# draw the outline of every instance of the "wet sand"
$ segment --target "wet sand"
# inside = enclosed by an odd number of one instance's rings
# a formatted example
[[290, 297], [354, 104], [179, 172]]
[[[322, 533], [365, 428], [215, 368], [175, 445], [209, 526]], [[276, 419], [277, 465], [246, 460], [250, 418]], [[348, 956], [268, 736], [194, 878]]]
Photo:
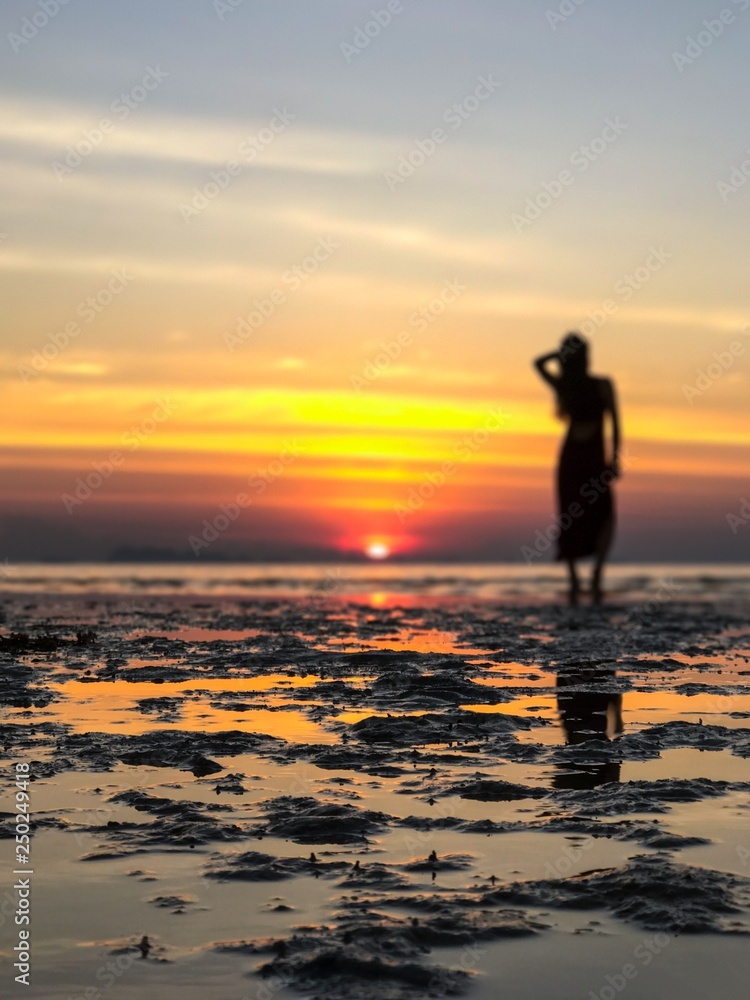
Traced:
[[[566, 1000], [745, 998], [750, 970], [750, 632], [744, 606], [671, 601], [649, 606], [619, 603], [601, 610], [380, 596], [377, 600], [88, 595], [35, 598], [19, 594], [4, 598], [5, 628], [0, 635], [3, 768], [29, 763], [32, 816], [32, 996], [230, 1000], [296, 996], [384, 998], [455, 995]], [[0, 974], [12, 990], [14, 929], [4, 907]], [[4, 873], [14, 864], [11, 790], [1, 808]]]

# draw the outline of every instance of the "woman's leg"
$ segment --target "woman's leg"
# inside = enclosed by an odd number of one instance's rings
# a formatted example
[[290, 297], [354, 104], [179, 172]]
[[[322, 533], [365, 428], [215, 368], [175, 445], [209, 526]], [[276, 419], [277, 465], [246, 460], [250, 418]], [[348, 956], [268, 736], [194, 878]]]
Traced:
[[567, 562], [570, 580], [569, 593], [569, 603], [571, 607], [577, 607], [580, 590], [580, 584], [574, 559], [568, 559]]
[[612, 544], [614, 536], [614, 517], [611, 517], [603, 527], [599, 535], [596, 553], [596, 559], [592, 579], [592, 590], [593, 602], [596, 604], [601, 604], [603, 599], [602, 580], [604, 564]]

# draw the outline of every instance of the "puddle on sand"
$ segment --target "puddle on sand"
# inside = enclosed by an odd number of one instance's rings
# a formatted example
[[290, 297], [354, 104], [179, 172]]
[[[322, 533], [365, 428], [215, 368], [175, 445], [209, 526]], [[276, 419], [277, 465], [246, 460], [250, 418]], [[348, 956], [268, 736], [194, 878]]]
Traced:
[[[294, 742], [331, 743], [337, 738], [301, 711], [288, 708], [285, 699], [268, 699], [268, 707], [232, 707], [231, 702], [225, 708], [212, 706], [209, 699], [219, 693], [260, 693], [277, 686], [269, 683], [270, 679], [250, 678], [243, 681], [225, 680], [198, 682], [194, 679], [176, 684], [118, 681], [94, 684], [72, 681], [48, 686], [60, 696], [42, 709], [9, 709], [8, 721], [21, 720], [33, 714], [35, 722], [60, 723], [79, 733], [106, 732], [117, 729], [136, 735], [172, 727], [183, 730], [219, 732], [228, 729], [239, 729], [258, 734], [275, 735]], [[298, 685], [285, 675], [282, 680], [290, 685], [290, 696], [295, 687], [311, 686], [313, 681], [298, 678]], [[150, 699], [160, 702], [146, 712], [138, 703]]]
[[160, 638], [170, 640], [181, 640], [188, 643], [208, 643], [217, 641], [236, 642], [256, 638], [263, 633], [257, 629], [217, 629], [185, 626], [176, 629], [166, 630], [136, 629], [123, 638], [131, 640]]
[[431, 654], [450, 654], [460, 656], [470, 656], [489, 655], [495, 651], [457, 642], [456, 635], [436, 629], [414, 629], [410, 627], [393, 634], [360, 638], [355, 635], [339, 637], [328, 640], [324, 643], [318, 643], [315, 648], [321, 649], [336, 648], [365, 650], [370, 649], [375, 650], [380, 649], [395, 652], [411, 652]]
[[566, 927], [544, 936], [518, 938], [510, 948], [502, 943], [477, 943], [473, 948], [439, 949], [434, 957], [444, 965], [465, 968], [472, 974], [471, 996], [476, 1000], [498, 1000], [498, 984], [502, 984], [503, 996], [540, 1000], [608, 1000], [612, 997], [631, 996], [640, 1000], [704, 1000], [721, 995], [722, 1000], [741, 1000], [746, 994], [747, 977], [750, 972], [746, 940], [740, 938], [686, 935], [678, 936], [624, 928], [604, 911], [595, 911], [579, 916], [573, 927]]
[[710, 752], [692, 748], [664, 750], [658, 758], [645, 761], [630, 760], [623, 763], [623, 780], [632, 781], [653, 781], [675, 778], [685, 779], [706, 778], [716, 781], [750, 781], [750, 759], [739, 758], [725, 751]]

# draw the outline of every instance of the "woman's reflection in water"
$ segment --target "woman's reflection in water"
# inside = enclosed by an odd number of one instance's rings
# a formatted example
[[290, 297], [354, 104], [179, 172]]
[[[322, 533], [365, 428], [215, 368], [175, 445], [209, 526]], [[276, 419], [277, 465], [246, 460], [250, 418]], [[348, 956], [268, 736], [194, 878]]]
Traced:
[[[614, 670], [599, 666], [588, 666], [561, 670], [557, 677], [557, 700], [560, 717], [568, 746], [608, 741], [623, 732], [622, 709], [622, 694], [612, 691], [616, 675]], [[595, 751], [589, 763], [571, 760], [562, 765], [553, 782], [554, 787], [564, 789], [588, 789], [606, 783], [620, 780], [620, 762], [615, 760], [597, 761]]]

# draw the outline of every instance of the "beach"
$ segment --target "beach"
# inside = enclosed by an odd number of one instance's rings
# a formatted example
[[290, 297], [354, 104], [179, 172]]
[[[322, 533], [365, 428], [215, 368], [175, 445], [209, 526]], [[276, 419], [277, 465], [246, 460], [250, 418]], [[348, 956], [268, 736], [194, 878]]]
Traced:
[[749, 1000], [750, 967], [750, 321], [745, 257], [750, 170], [745, 79], [750, 0], [593, 3], [408, 2], [3, 0], [0, 262], [4, 309], [0, 530], [0, 1000], [443, 1000]]
[[[2, 809], [2, 980], [5, 995], [76, 999], [249, 1000], [298, 996], [394, 999], [415, 995], [582, 1000], [744, 998], [750, 969], [750, 627], [746, 613], [750, 573], [733, 567], [614, 567], [604, 607], [566, 608], [555, 568], [473, 567], [155, 567], [23, 567], [2, 582], [1, 684], [4, 791]], [[28, 951], [30, 987], [16, 981], [23, 947]], [[28, 817], [29, 844], [16, 840]]]

